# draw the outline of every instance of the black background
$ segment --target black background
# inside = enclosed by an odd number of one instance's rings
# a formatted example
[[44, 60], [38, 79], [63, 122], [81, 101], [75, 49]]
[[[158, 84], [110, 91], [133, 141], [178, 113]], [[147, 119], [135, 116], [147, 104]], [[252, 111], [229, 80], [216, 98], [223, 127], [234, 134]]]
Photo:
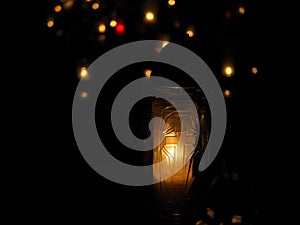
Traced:
[[[13, 152], [17, 149], [21, 150], [19, 159], [26, 165], [17, 173], [22, 175], [16, 191], [27, 198], [22, 203], [26, 208], [31, 204], [36, 194], [41, 203], [48, 224], [72, 224], [76, 222], [83, 224], [101, 224], [108, 219], [110, 224], [146, 224], [147, 216], [145, 189], [137, 187], [131, 187], [115, 184], [101, 177], [88, 166], [79, 153], [73, 136], [71, 116], [72, 99], [78, 80], [72, 73], [77, 50], [66, 45], [62, 42], [55, 42], [46, 31], [45, 20], [50, 5], [41, 1], [28, 1], [2, 6], [8, 10], [8, 16], [2, 19], [4, 44], [9, 43], [9, 51], [3, 56], [7, 61], [5, 68], [9, 69], [4, 76], [10, 88], [4, 94], [4, 98], [9, 95], [8, 107], [10, 110], [11, 121], [7, 129], [13, 138], [18, 133], [18, 140], [13, 139], [8, 148]], [[233, 98], [227, 103], [228, 111], [228, 126], [223, 148], [215, 163], [217, 169], [219, 163], [224, 160], [240, 170], [243, 180], [249, 188], [258, 212], [257, 224], [292, 224], [298, 221], [299, 184], [297, 151], [299, 150], [299, 86], [298, 82], [300, 73], [299, 39], [299, 16], [293, 1], [267, 3], [260, 1], [251, 1], [250, 7], [254, 13], [249, 23], [253, 32], [246, 31], [238, 37], [242, 40], [243, 46], [234, 50], [240, 52], [237, 60], [242, 68], [255, 57], [260, 72], [257, 78], [237, 78], [230, 84], [236, 92]], [[210, 53], [205, 54], [209, 66], [218, 71], [219, 55], [223, 52], [211, 43], [206, 47], [216, 50], [216, 54]], [[215, 23], [213, 20], [207, 20], [207, 32], [213, 32]], [[198, 46], [193, 42], [190, 47]], [[206, 6], [214, 3], [202, 3]]]

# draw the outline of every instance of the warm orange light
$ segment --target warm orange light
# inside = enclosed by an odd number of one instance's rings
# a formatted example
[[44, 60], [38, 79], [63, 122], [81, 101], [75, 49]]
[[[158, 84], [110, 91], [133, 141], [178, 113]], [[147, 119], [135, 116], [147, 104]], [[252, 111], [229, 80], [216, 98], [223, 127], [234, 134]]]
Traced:
[[167, 137], [176, 137], [176, 133], [174, 132], [172, 132], [165, 135]]
[[155, 49], [155, 51], [159, 54], [162, 50], [165, 46], [166, 47], [169, 43], [169, 41], [165, 41], [163, 40], [161, 45], [158, 45]]
[[88, 97], [88, 93], [86, 92], [82, 92], [81, 95], [82, 98], [87, 98]]
[[242, 222], [242, 216], [238, 215], [234, 215], [232, 218], [232, 219], [231, 223], [234, 224], [241, 224]]
[[169, 43], [169, 41], [163, 41], [162, 46], [162, 48], [166, 47]]
[[117, 21], [116, 20], [112, 20], [111, 22], [110, 20], [110, 26], [112, 27], [116, 27], [117, 23]]
[[87, 2], [91, 2], [93, 0], [84, 0]]
[[207, 215], [212, 219], [214, 219], [215, 215], [215, 213], [212, 209], [208, 208], [207, 209]]
[[169, 0], [168, 3], [168, 5], [173, 6], [174, 6], [176, 2], [174, 1], [176, 0]]
[[[163, 127], [160, 121], [155, 121], [153, 125], [154, 129], [154, 143], [160, 142], [161, 143], [153, 148], [153, 164], [161, 164], [156, 167], [153, 167], [153, 179], [163, 182], [155, 184], [155, 189], [157, 191], [158, 196], [165, 196], [167, 202], [172, 199], [176, 201], [180, 199], [180, 201], [189, 198], [184, 194], [188, 193], [193, 181], [193, 174], [189, 172], [191, 167], [191, 165], [188, 158], [191, 157], [196, 141], [194, 137], [190, 135], [191, 130], [181, 129], [181, 124], [182, 118], [179, 118], [177, 111], [171, 104], [166, 104], [165, 100], [157, 98], [152, 104], [152, 112], [154, 117], [157, 116], [161, 118], [166, 123]], [[189, 115], [185, 118], [188, 119], [190, 124], [186, 127], [192, 128], [193, 118]], [[188, 140], [183, 141], [179, 138], [187, 135], [189, 136]], [[176, 200], [176, 195], [181, 192], [179, 199]], [[165, 134], [162, 142], [161, 140], [161, 134]], [[168, 90], [171, 92], [174, 90]], [[195, 118], [198, 118], [198, 114]]]
[[105, 24], [100, 24], [98, 28], [98, 29], [100, 33], [104, 33], [106, 31], [106, 27]]
[[69, 9], [73, 6], [74, 2], [74, 0], [66, 0], [63, 5], [63, 6], [65, 9]]
[[[200, 220], [196, 222], [195, 225], [207, 225], [207, 223], [206, 223], [202, 220]], [[223, 225], [223, 223], [220, 223], [220, 225], [222, 224]]]
[[241, 7], [239, 7], [238, 11], [240, 14], [244, 14], [245, 13], [245, 9], [242, 5]]
[[257, 67], [252, 67], [251, 72], [253, 73], [251, 74], [255, 74], [254, 75], [258, 73], [258, 71]]
[[62, 8], [60, 5], [57, 5], [54, 7], [54, 11], [58, 13], [59, 12], [63, 9]]
[[228, 75], [231, 75], [232, 73], [232, 68], [229, 66], [228, 65], [225, 69], [225, 73]]
[[144, 73], [147, 78], [151, 77], [152, 70], [148, 69], [147, 68], [144, 72]]
[[224, 74], [226, 77], [230, 77], [233, 76], [234, 70], [232, 66], [225, 66], [224, 70]]
[[47, 21], [47, 27], [51, 28], [52, 27], [54, 26], [54, 20], [51, 19]]
[[190, 38], [194, 36], [194, 32], [191, 30], [187, 30], [186, 33]]
[[92, 9], [96, 10], [100, 7], [99, 3], [93, 3], [92, 5]]
[[176, 149], [177, 149], [177, 144], [166, 144], [165, 146], [166, 150], [166, 154], [168, 158], [174, 158]]
[[223, 92], [225, 97], [230, 97], [231, 95], [231, 91], [227, 89], [228, 90], [224, 90], [224, 92]]
[[145, 17], [146, 21], [151, 22], [153, 22], [155, 18], [154, 13], [150, 11], [147, 11], [145, 15]]
[[88, 76], [88, 72], [86, 67], [81, 67], [80, 72], [80, 77], [83, 78], [87, 78]]

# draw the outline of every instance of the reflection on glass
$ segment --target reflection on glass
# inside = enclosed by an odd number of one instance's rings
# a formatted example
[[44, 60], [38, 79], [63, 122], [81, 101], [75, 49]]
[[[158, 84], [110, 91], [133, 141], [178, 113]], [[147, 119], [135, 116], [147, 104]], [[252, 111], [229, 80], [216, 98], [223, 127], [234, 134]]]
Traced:
[[[191, 107], [197, 107], [193, 104], [182, 103], [182, 104], [178, 112], [172, 104], [160, 98], [155, 98], [152, 103], [152, 111], [153, 117], [160, 117], [165, 122], [165, 126], [161, 124], [154, 126], [154, 139], [159, 140], [160, 133], [164, 133], [164, 139], [157, 147], [153, 149], [153, 164], [157, 163], [163, 160], [167, 160], [167, 164], [162, 164], [158, 167], [153, 167], [153, 174], [154, 178], [160, 180], [160, 183], [154, 185], [154, 188], [160, 203], [165, 204], [170, 204], [178, 206], [187, 204], [189, 197], [189, 190], [194, 179], [193, 171], [193, 162], [192, 158], [197, 147], [197, 135], [199, 135], [197, 131], [196, 124], [201, 122], [198, 114], [194, 115], [190, 115]], [[179, 137], [184, 137], [185, 143], [179, 143]], [[164, 181], [163, 177], [169, 176], [175, 174]], [[178, 172], [174, 173], [179, 168], [180, 168]], [[173, 92], [170, 88], [170, 94]], [[179, 111], [182, 118], [179, 117]]]

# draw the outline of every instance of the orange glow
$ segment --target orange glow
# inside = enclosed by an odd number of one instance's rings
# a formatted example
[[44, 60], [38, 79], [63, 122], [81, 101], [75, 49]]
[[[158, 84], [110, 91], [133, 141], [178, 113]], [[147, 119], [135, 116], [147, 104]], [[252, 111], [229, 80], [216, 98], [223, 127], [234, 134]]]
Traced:
[[[161, 144], [153, 147], [153, 165], [157, 165], [158, 163], [161, 164], [153, 168], [153, 178], [161, 183], [154, 184], [157, 195], [166, 197], [166, 201], [171, 200], [177, 194], [180, 192], [183, 194], [182, 198], [186, 198], [185, 194], [187, 193], [191, 186], [193, 179], [193, 175], [189, 172], [191, 164], [186, 161], [187, 159], [191, 157], [196, 141], [195, 137], [190, 135], [190, 131], [186, 130], [181, 130], [181, 124], [180, 119], [175, 109], [169, 105], [166, 105], [164, 101], [159, 99], [155, 99], [152, 105], [152, 112], [154, 117], [157, 116], [161, 118], [165, 122], [165, 126], [162, 126], [161, 122], [155, 120], [154, 129], [154, 144], [158, 140]], [[189, 139], [184, 141], [180, 140], [180, 137], [184, 137], [185, 135], [189, 135]], [[191, 124], [193, 120], [188, 115], [188, 119], [191, 119]], [[164, 133], [164, 137], [160, 136]]]
[[[157, 46], [155, 49], [155, 51], [159, 54], [163, 48], [167, 46], [169, 43], [169, 41], [165, 41], [163, 40], [161, 45]], [[163, 37], [162, 39], [164, 39]]]
[[231, 91], [227, 89], [228, 90], [224, 90], [224, 96], [226, 97], [230, 97], [231, 95]]
[[80, 77], [83, 78], [87, 78], [88, 76], [88, 72], [86, 67], [81, 67], [80, 72]]
[[229, 77], [233, 76], [234, 72], [234, 70], [232, 66], [227, 65], [227, 66], [224, 67], [224, 71], [223, 71], [225, 76], [228, 77]]
[[214, 219], [215, 215], [215, 213], [212, 209], [208, 208], [207, 209], [207, 215], [212, 219]]
[[232, 218], [232, 224], [238, 224], [242, 223], [242, 216], [238, 215], [234, 215]]
[[154, 13], [150, 11], [147, 11], [145, 15], [145, 20], [148, 22], [153, 22], [155, 19]]
[[176, 133], [175, 132], [171, 132], [171, 133], [164, 135], [167, 137], [176, 137]]
[[244, 14], [245, 13], [245, 9], [242, 5], [241, 7], [239, 7], [238, 11], [240, 14]]
[[190, 38], [194, 36], [194, 32], [191, 30], [187, 30], [186, 33]]
[[231, 75], [232, 73], [232, 68], [228, 66], [228, 67], [225, 68], [225, 72], [227, 75]]
[[98, 28], [98, 29], [100, 33], [104, 33], [106, 31], [106, 27], [105, 24], [100, 24]]
[[152, 70], [148, 69], [147, 68], [144, 72], [144, 73], [147, 78], [151, 77]]
[[176, 0], [169, 0], [168, 3], [168, 5], [173, 6], [174, 6], [176, 2], [174, 1]]
[[47, 27], [51, 28], [52, 27], [54, 26], [54, 21], [51, 19], [47, 21]]
[[63, 5], [63, 6], [65, 9], [69, 9], [73, 6], [74, 2], [74, 0], [66, 0]]
[[176, 149], [177, 149], [177, 144], [166, 144], [165, 146], [166, 150], [166, 154], [168, 158], [174, 158]]
[[257, 74], [258, 73], [258, 69], [256, 67], [252, 67], [251, 71], [253, 75], [254, 74]]
[[[206, 223], [202, 220], [198, 220], [200, 221], [197, 221], [195, 225], [206, 225]], [[220, 223], [220, 225], [222, 224], [223, 225], [223, 223]]]
[[166, 47], [169, 43], [168, 41], [163, 41], [162, 46], [162, 48]]
[[54, 7], [54, 11], [58, 13], [59, 12], [63, 9], [62, 8], [60, 5], [57, 5]]
[[92, 9], [96, 10], [100, 7], [99, 3], [93, 3], [92, 8]]
[[82, 98], [87, 98], [88, 97], [88, 93], [86, 92], [82, 92], [81, 95]]

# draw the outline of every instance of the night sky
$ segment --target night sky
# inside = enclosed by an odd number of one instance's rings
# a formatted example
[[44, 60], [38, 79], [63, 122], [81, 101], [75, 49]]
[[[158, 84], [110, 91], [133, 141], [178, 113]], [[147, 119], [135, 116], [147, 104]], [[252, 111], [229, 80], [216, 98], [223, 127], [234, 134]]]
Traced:
[[[78, 68], [91, 62], [109, 49], [131, 41], [160, 38], [160, 34], [169, 34], [170, 40], [186, 47], [198, 54], [214, 72], [223, 90], [228, 89], [232, 92], [232, 96], [226, 99], [228, 121], [226, 133], [222, 148], [214, 163], [204, 174], [204, 183], [210, 181], [221, 173], [224, 164], [231, 170], [237, 170], [240, 174], [240, 180], [248, 193], [241, 207], [249, 206], [255, 213], [253, 224], [294, 224], [298, 221], [299, 183], [297, 152], [299, 148], [298, 138], [299, 134], [299, 106], [300, 90], [298, 81], [300, 73], [299, 14], [293, 1], [276, 2], [248, 1], [177, 1], [172, 9], [166, 7], [168, 1], [157, 1], [157, 21], [150, 25], [144, 25], [143, 16], [146, 6], [140, 1], [100, 1], [100, 13], [75, 7], [58, 15], [53, 28], [47, 28], [47, 21], [51, 15], [56, 15], [52, 8], [60, 1], [26, 1], [8, 6], [11, 11], [4, 27], [11, 49], [7, 55], [9, 72], [5, 76], [12, 88], [8, 93], [13, 100], [7, 102], [12, 111], [12, 126], [8, 129], [14, 134], [16, 128], [20, 136], [19, 141], [12, 141], [11, 149], [18, 148], [21, 142], [25, 155], [30, 154], [32, 149], [37, 150], [33, 157], [38, 164], [32, 171], [37, 176], [32, 183], [41, 180], [47, 180], [46, 190], [40, 199], [45, 203], [46, 222], [51, 225], [62, 224], [105, 224], [107, 219], [110, 224], [151, 224], [151, 212], [149, 215], [147, 187], [129, 187], [113, 183], [103, 178], [89, 167], [80, 154], [72, 132], [72, 101], [78, 80]], [[99, 33], [94, 29], [94, 25], [104, 18], [110, 19], [113, 13], [124, 22], [126, 31], [124, 35], [116, 34], [108, 29], [104, 43], [99, 41]], [[222, 76], [223, 62], [229, 59], [233, 60], [235, 67], [235, 75], [229, 78]], [[195, 37], [189, 38], [184, 31], [190, 24], [194, 25]], [[245, 15], [238, 14], [237, 9], [242, 4], [245, 8]], [[253, 66], [257, 67], [258, 73], [254, 75], [250, 72]], [[174, 27], [174, 20], [180, 24], [179, 28]], [[226, 18], [226, 12], [231, 12], [230, 18]], [[106, 8], [101, 9], [102, 3]]]

